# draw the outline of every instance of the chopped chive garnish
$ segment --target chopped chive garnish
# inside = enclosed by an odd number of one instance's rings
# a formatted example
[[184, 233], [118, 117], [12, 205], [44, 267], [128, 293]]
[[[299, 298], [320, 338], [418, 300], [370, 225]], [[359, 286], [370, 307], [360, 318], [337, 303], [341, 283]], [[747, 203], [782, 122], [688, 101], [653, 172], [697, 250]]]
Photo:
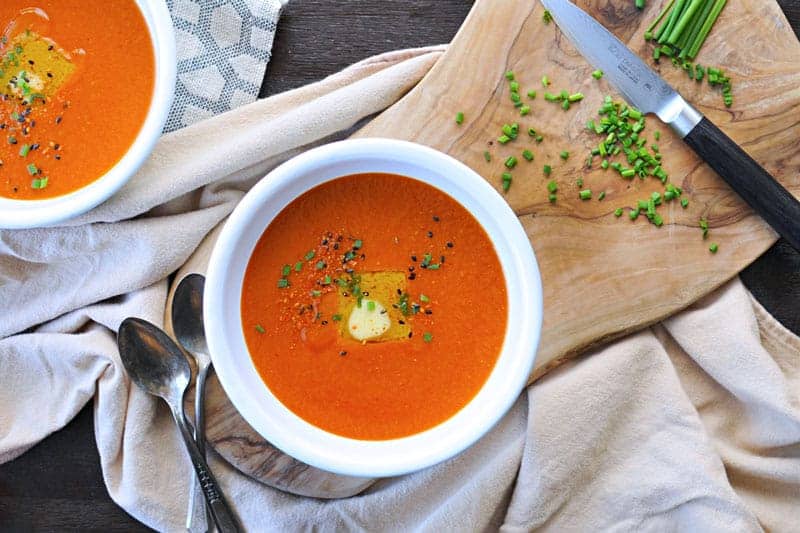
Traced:
[[423, 341], [427, 343], [429, 343], [433, 340], [433, 336], [432, 333], [428, 332], [425, 332], [423, 335]]
[[530, 90], [527, 92], [527, 96], [531, 99], [535, 99], [537, 95], [537, 91], [533, 90]]
[[629, 213], [629, 218], [632, 220], [636, 220], [638, 217], [640, 212], [639, 208], [634, 208], [636, 209], [632, 209]]
[[543, 172], [545, 176], [549, 176], [550, 175], [552, 171], [552, 167], [549, 165], [544, 165], [543, 170]]
[[284, 278], [282, 278], [278, 280], [277, 285], [278, 288], [286, 288], [290, 286], [289, 280]]
[[259, 324], [255, 324], [255, 329], [258, 333], [263, 334], [267, 331]]
[[574, 103], [582, 100], [584, 97], [583, 93], [578, 92], [570, 95], [567, 97], [567, 101], [571, 103]]
[[623, 213], [624, 212], [622, 208], [616, 208], [614, 212], [615, 217], [621, 217]]
[[488, 162], [491, 162], [491, 154], [487, 151], [485, 151], [483, 155], [484, 155], [484, 159]]
[[356, 239], [353, 244], [352, 248], [355, 250], [361, 249], [363, 245], [363, 241], [360, 239]]
[[376, 307], [375, 301], [369, 300], [368, 299], [367, 306], [368, 311], [372, 312], [375, 311]]
[[428, 265], [427, 269], [432, 270], [436, 270], [440, 269], [441, 265], [438, 263], [434, 264], [432, 264]]
[[530, 106], [528, 105], [522, 105], [520, 108], [520, 114], [521, 116], [525, 116], [529, 114], [531, 110]]
[[507, 71], [505, 74], [505, 78], [510, 81], [514, 81], [515, 77], [514, 72], [512, 71]]
[[601, 191], [598, 196], [598, 201], [602, 201], [605, 197], [606, 196], [606, 192], [605, 191]]
[[523, 158], [527, 160], [527, 161], [531, 161], [535, 158], [534, 157], [533, 153], [529, 150], [525, 149], [527, 150], [523, 150], [522, 154]]
[[517, 158], [513, 156], [509, 156], [504, 163], [505, 167], [509, 169], [513, 169], [517, 164]]
[[543, 87], [547, 88], [550, 84], [550, 80], [548, 76], [546, 75], [544, 75], [541, 80]]
[[342, 320], [342, 316], [339, 314], [333, 314], [331, 318], [333, 322], [338, 322]]
[[9, 136], [8, 139], [7, 138], [9, 144], [13, 145], [17, 144], [17, 139], [13, 136]]
[[552, 16], [549, 10], [544, 10], [543, 16], [543, 20], [544, 24], [549, 24], [552, 20]]
[[305, 260], [308, 261], [314, 258], [315, 256], [316, 255], [314, 250], [310, 250], [305, 256]]
[[464, 119], [464, 113], [459, 111], [456, 115], [455, 122], [459, 125], [461, 125], [463, 123]]
[[31, 186], [33, 189], [42, 189], [46, 187], [48, 183], [48, 177], [44, 177], [42, 178], [33, 179], [32, 181]]
[[509, 84], [509, 88], [511, 92], [519, 92], [519, 83], [516, 81], [511, 81]]
[[570, 153], [567, 151], [562, 151], [560, 154], [560, 158], [564, 160], [567, 160], [569, 157]]
[[424, 294], [420, 294], [420, 301], [424, 303], [428, 303], [430, 301], [429, 297]]
[[311, 290], [310, 292], [311, 296], [315, 298], [321, 296], [321, 291], [317, 290]]
[[548, 198], [550, 203], [556, 203], [557, 199], [557, 198], [556, 194], [552, 193], [548, 195]]
[[22, 157], [26, 157], [30, 151], [30, 146], [27, 144], [23, 144], [20, 149], [18, 154]]
[[541, 143], [543, 139], [543, 136], [541, 135], [536, 135], [535, 140], [537, 143]]
[[30, 175], [35, 175], [39, 173], [39, 170], [36, 165], [31, 163], [27, 165], [27, 170]]
[[315, 267], [317, 270], [321, 270], [325, 268], [327, 266], [325, 262], [323, 261], [318, 261], [315, 266]]
[[699, 227], [701, 228], [702, 232], [703, 239], [706, 239], [708, 235], [709, 230], [709, 226], [707, 220], [702, 218], [699, 222]]
[[684, 209], [688, 206], [689, 202], [689, 200], [685, 198], [684, 197], [681, 201], [681, 205]]
[[712, 243], [709, 247], [709, 251], [714, 254], [717, 253], [718, 249], [719, 248], [717, 243]]
[[331, 275], [327, 275], [323, 278], [322, 283], [322, 285], [330, 285], [332, 280], [330, 276]]
[[289, 275], [291, 271], [291, 269], [290, 265], [284, 265], [281, 272], [283, 277], [285, 277]]
[[590, 189], [586, 189], [579, 192], [579, 198], [584, 201], [587, 200], [591, 199], [592, 195], [592, 191]]
[[598, 80], [602, 78], [603, 76], [603, 71], [598, 69], [592, 72], [592, 77]]
[[299, 272], [301, 271], [303, 266], [303, 262], [296, 262], [294, 266], [294, 270], [295, 272]]
[[508, 172], [504, 172], [502, 175], [502, 187], [505, 192], [507, 192], [510, 188], [512, 180], [512, 175]]
[[552, 180], [547, 184], [547, 186], [548, 192], [553, 193], [557, 192], [558, 188], [556, 181]]
[[508, 143], [511, 139], [510, 137], [504, 134], [497, 138], [497, 140], [500, 144], [504, 144]]

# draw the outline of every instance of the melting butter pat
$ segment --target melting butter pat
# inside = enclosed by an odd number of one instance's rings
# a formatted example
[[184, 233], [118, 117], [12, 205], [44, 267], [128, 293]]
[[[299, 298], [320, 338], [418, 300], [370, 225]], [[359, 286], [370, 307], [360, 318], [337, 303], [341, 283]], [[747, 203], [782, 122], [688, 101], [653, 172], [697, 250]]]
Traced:
[[364, 298], [361, 303], [361, 307], [355, 306], [353, 307], [348, 320], [348, 330], [351, 336], [358, 341], [365, 341], [377, 338], [381, 336], [391, 328], [391, 321], [385, 307], [379, 302]]

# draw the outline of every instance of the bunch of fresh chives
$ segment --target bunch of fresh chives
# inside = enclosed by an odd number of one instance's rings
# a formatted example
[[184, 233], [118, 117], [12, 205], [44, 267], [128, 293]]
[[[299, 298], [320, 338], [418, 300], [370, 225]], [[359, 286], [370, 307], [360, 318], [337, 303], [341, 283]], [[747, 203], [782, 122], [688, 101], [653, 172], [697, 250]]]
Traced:
[[[691, 60], [695, 58], [706, 39], [712, 27], [728, 0], [671, 0], [647, 29], [645, 39], [656, 41], [661, 47], [661, 52], [678, 58]], [[673, 54], [664, 52], [669, 49]]]

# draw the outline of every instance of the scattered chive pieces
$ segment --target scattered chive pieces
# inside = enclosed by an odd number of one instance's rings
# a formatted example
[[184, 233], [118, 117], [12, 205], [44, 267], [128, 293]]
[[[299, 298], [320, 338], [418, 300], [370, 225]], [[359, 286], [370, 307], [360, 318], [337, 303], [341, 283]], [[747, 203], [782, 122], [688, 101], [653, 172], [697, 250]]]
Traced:
[[321, 291], [317, 290], [311, 290], [310, 293], [312, 297], [316, 298], [320, 296], [321, 296]]
[[19, 154], [22, 157], [26, 157], [30, 151], [30, 146], [27, 144], [23, 144], [20, 149]]
[[510, 137], [504, 134], [497, 138], [497, 140], [500, 144], [504, 144], [508, 143], [511, 139]]
[[639, 207], [634, 209], [632, 209], [629, 213], [629, 218], [632, 220], [636, 220], [638, 217], [640, 213]]
[[7, 140], [8, 140], [8, 144], [9, 144], [13, 145], [17, 143], [17, 139], [13, 136], [9, 136]]
[[592, 72], [592, 77], [598, 80], [602, 78], [604, 73], [603, 72], [603, 71], [598, 69]]
[[660, 131], [659, 132], [658, 130], [654, 132], [654, 139], [657, 141], [659, 141], [661, 136]]
[[290, 265], [284, 265], [281, 272], [283, 277], [285, 277], [289, 275], [291, 271], [291, 269]]
[[552, 193], [548, 196], [550, 203], [556, 203], [557, 199], [557, 198], [556, 194]]
[[463, 123], [464, 119], [464, 113], [459, 111], [460, 112], [457, 112], [455, 120], [456, 124], [460, 125]]
[[356, 239], [352, 247], [355, 251], [356, 250], [360, 249], [363, 245], [363, 241], [360, 239]]
[[303, 264], [302, 262], [296, 262], [294, 266], [294, 270], [297, 272], [299, 272], [302, 270]]
[[305, 260], [309, 261], [315, 257], [315, 252], [314, 250], [310, 250], [305, 256]]
[[534, 128], [530, 127], [528, 130], [528, 135], [532, 137], [534, 137], [537, 135], [536, 132]]
[[717, 253], [718, 249], [719, 248], [717, 243], [712, 243], [709, 248], [709, 251], [714, 254]]
[[326, 263], [324, 261], [320, 261], [316, 263], [315, 267], [317, 270], [321, 270], [325, 268], [326, 267]]
[[570, 106], [570, 101], [566, 99], [564, 101], [563, 99], [561, 106], [564, 111], [569, 110]]
[[537, 143], [541, 143], [543, 139], [543, 136], [541, 135], [536, 135], [535, 140]]
[[513, 156], [509, 156], [504, 163], [505, 167], [509, 169], [513, 169], [517, 164], [517, 158]]
[[522, 105], [520, 108], [520, 114], [521, 116], [525, 116], [529, 114], [531, 110], [530, 106], [528, 105]]
[[516, 81], [511, 81], [509, 84], [509, 88], [511, 92], [519, 92], [519, 83]]
[[623, 209], [621, 208], [617, 208], [614, 212], [615, 217], [621, 217], [623, 213]]
[[552, 170], [551, 166], [549, 165], [544, 165], [543, 170], [545, 176], [549, 176], [551, 174]]
[[606, 196], [606, 192], [605, 191], [601, 191], [598, 196], [598, 201], [602, 201], [605, 197]]
[[423, 335], [423, 341], [427, 343], [429, 343], [433, 340], [433, 336], [432, 333], [428, 332], [425, 332]]
[[547, 187], [549, 193], [553, 193], [557, 192], [558, 188], [556, 181], [552, 180], [548, 182]]
[[576, 184], [579, 188], [582, 187], [583, 187], [584, 183], [582, 176], [581, 178], [576, 179]]
[[547, 88], [550, 84], [550, 81], [548, 76], [546, 75], [544, 75], [541, 80], [543, 87]]
[[582, 100], [584, 97], [583, 93], [578, 92], [570, 95], [567, 97], [567, 101], [571, 103], [574, 103]]
[[323, 278], [322, 283], [322, 285], [330, 285], [332, 280], [330, 276], [331, 275], [327, 275]]
[[592, 198], [592, 192], [590, 189], [586, 189], [579, 192], [579, 198], [582, 200], [588, 200]]
[[533, 153], [529, 150], [525, 149], [527, 150], [523, 150], [522, 154], [523, 158], [527, 160], [527, 161], [531, 161], [535, 158], [534, 157]]
[[543, 17], [542, 16], [544, 24], [549, 24], [552, 20], [552, 16], [549, 10], [544, 10]]
[[370, 300], [367, 303], [367, 308], [369, 312], [375, 311], [376, 307], [376, 305], [374, 301]]
[[35, 175], [39, 173], [39, 170], [36, 165], [31, 163], [27, 165], [27, 170], [30, 175]]
[[708, 223], [706, 219], [701, 219], [699, 222], [699, 227], [700, 227], [702, 231], [703, 239], [706, 239], [708, 235], [709, 229]]
[[258, 333], [263, 334], [267, 331], [259, 324], [255, 324], [255, 329]]
[[684, 209], [688, 206], [689, 202], [689, 200], [685, 198], [681, 199], [681, 205]]
[[537, 92], [534, 90], [530, 90], [527, 92], [527, 96], [531, 99], [535, 99], [537, 95]]
[[44, 177], [42, 178], [33, 179], [32, 181], [31, 186], [33, 189], [42, 189], [46, 187], [48, 182], [48, 177]]
[[487, 162], [491, 162], [491, 154], [487, 151], [485, 151], [484, 154], [484, 158]]
[[333, 322], [338, 322], [342, 320], [342, 316], [339, 314], [333, 314], [331, 318]]
[[277, 285], [278, 288], [286, 288], [290, 286], [290, 284], [288, 280], [284, 278], [282, 278], [278, 280]]
[[566, 160], [569, 158], [570, 153], [567, 151], [562, 151], [560, 154], [561, 159]]
[[635, 6], [636, 8], [641, 10], [644, 9], [646, 3], [645, 0], [635, 0]]
[[505, 74], [505, 78], [510, 81], [514, 81], [515, 77], [514, 72], [512, 71], [507, 71]]

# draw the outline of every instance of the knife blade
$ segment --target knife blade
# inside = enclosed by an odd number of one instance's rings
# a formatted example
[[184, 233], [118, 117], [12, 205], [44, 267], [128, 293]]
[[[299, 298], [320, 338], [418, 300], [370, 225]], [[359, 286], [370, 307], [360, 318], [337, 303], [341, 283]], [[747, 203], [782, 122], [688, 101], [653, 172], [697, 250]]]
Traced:
[[654, 113], [669, 126], [713, 169], [784, 239], [800, 252], [800, 202], [739, 146], [690, 104], [671, 86], [647, 65], [621, 41], [590, 15], [567, 0], [541, 0], [563, 33], [592, 66], [603, 71], [606, 78], [628, 102], [644, 113]]

